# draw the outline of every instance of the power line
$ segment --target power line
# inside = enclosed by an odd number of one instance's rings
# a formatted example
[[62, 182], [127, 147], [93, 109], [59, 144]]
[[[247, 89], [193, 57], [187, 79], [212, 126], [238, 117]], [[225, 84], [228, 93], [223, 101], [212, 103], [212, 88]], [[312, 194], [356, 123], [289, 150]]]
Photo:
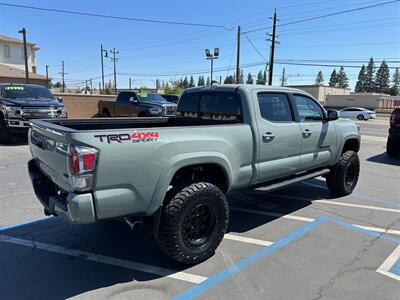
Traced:
[[[323, 15], [311, 17], [299, 20], [281, 24], [276, 26], [281, 27], [310, 21], [314, 20], [333, 16], [352, 12], [368, 9], [376, 7], [390, 4], [400, 2], [400, 0], [391, 0], [393, 1], [389, 1], [361, 7], [357, 7], [357, 8], [340, 11]], [[254, 32], [261, 31], [272, 28], [270, 27], [263, 27], [265, 28], [261, 28], [250, 30], [244, 33], [249, 33]]]
[[41, 7], [34, 6], [22, 5], [7, 3], [0, 2], [0, 5], [5, 6], [19, 8], [30, 9], [35, 10], [52, 12], [69, 14], [85, 16], [96, 17], [121, 20], [141, 22], [155, 23], [173, 25], [191, 26], [200, 27], [222, 28], [226, 30], [231, 30], [234, 28], [229, 28], [223, 25], [197, 23], [181, 22], [160, 20], [152, 19], [136, 18], [117, 16], [100, 14], [84, 12], [80, 11], [75, 11], [56, 9]]
[[246, 33], [243, 33], [243, 34], [249, 42], [253, 48], [258, 54], [262, 59], [266, 60], [266, 59], [262, 53], [260, 52], [249, 38]]

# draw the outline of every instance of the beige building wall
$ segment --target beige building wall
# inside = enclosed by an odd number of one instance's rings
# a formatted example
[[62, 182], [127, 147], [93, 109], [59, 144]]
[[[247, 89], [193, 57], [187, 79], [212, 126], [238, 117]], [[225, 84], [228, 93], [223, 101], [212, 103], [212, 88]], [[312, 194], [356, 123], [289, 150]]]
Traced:
[[336, 88], [325, 86], [303, 85], [291, 85], [288, 87], [296, 88], [304, 91], [308, 93], [314, 97], [316, 99], [323, 105], [325, 105], [325, 101], [327, 96], [330, 95], [350, 95], [350, 90], [348, 89]]
[[[24, 53], [23, 44], [13, 43], [2, 41], [0, 39], [0, 63], [8, 66], [13, 67], [24, 70], [25, 66]], [[29, 72], [36, 73], [36, 62], [35, 55], [36, 47], [30, 44], [27, 45], [28, 55], [28, 68]]]
[[326, 103], [325, 105], [328, 107], [333, 107], [338, 108], [355, 106], [356, 107], [361, 107], [370, 109], [385, 108], [393, 108], [396, 106], [400, 105], [400, 96], [390, 96], [385, 94], [363, 93], [350, 93], [352, 94], [343, 96], [337, 95], [331, 95], [327, 96]]
[[98, 102], [101, 100], [114, 100], [115, 102], [116, 96], [114, 95], [95, 95], [79, 94], [55, 93], [54, 96], [57, 97], [61, 97], [64, 104], [68, 113], [68, 118], [88, 118], [95, 117], [98, 112]]

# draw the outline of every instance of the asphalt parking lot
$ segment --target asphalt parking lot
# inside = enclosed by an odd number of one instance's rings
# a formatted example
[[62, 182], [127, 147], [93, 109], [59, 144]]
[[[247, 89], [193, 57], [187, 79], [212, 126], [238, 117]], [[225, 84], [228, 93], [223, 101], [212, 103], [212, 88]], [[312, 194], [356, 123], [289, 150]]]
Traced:
[[196, 266], [183, 267], [169, 260], [158, 248], [152, 238], [141, 232], [131, 232], [125, 224], [104, 222], [92, 225], [68, 225], [58, 218], [44, 218], [41, 206], [34, 196], [26, 170], [26, 163], [30, 156], [28, 147], [23, 140], [10, 146], [0, 145], [0, 299], [46, 298], [51, 299], [79, 298], [122, 299], [188, 299], [197, 297], [203, 299], [400, 299], [400, 158], [390, 159], [385, 153], [388, 118], [378, 118], [377, 120], [357, 122], [360, 126], [362, 135], [360, 180], [354, 194], [334, 199], [325, 186], [325, 180], [319, 178], [271, 193], [236, 193], [229, 195], [231, 214], [228, 232], [214, 257]]

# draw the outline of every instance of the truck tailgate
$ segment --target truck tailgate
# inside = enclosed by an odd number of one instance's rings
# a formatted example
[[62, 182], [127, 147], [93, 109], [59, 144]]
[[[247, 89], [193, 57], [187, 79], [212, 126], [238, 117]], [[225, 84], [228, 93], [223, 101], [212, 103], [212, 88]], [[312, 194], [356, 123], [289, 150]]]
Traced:
[[37, 165], [53, 182], [66, 191], [71, 191], [71, 188], [68, 169], [68, 128], [63, 127], [39, 120], [34, 120], [28, 136], [31, 153]]

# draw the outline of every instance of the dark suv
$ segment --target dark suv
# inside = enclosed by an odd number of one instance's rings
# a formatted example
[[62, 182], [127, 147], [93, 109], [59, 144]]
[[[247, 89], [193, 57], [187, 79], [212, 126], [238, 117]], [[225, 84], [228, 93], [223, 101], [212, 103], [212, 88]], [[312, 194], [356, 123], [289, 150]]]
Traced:
[[387, 154], [391, 157], [395, 157], [399, 155], [400, 153], [400, 106], [399, 108], [395, 108], [390, 117], [390, 125], [389, 134], [387, 142]]

